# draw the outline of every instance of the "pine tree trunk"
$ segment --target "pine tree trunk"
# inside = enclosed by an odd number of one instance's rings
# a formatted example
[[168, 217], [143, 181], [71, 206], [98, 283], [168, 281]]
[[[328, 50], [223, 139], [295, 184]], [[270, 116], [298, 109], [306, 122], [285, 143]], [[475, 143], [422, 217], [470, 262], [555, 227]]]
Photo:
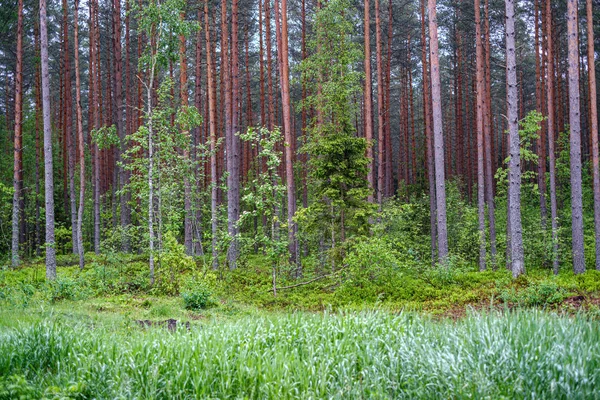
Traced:
[[441, 264], [445, 264], [448, 256], [448, 244], [446, 220], [446, 201], [445, 186], [444, 163], [444, 146], [441, 95], [441, 86], [439, 65], [438, 44], [438, 32], [436, 8], [436, 0], [428, 0], [431, 71], [432, 100], [434, 155], [436, 191], [437, 226], [438, 248], [438, 259]]
[[211, 183], [211, 217], [212, 239], [212, 265], [213, 269], [218, 268], [218, 256], [217, 239], [218, 231], [217, 188], [218, 184], [217, 179], [216, 126], [217, 113], [216, 112], [216, 102], [215, 95], [216, 91], [214, 83], [216, 78], [213, 75], [213, 69], [212, 50], [209, 21], [208, 8], [208, 0], [205, 0], [204, 7], [206, 50], [207, 72], [207, 78], [209, 113], [210, 145], [210, 161]]
[[[554, 40], [548, 40], [548, 78], [546, 82], [547, 107], [548, 111], [548, 143], [549, 165], [550, 196], [551, 214], [551, 221], [553, 252], [552, 256], [553, 262], [553, 272], [558, 275], [559, 264], [558, 259], [558, 222], [556, 194], [555, 149], [554, 150], [555, 137], [554, 128], [555, 130], [554, 68], [553, 46]], [[546, 23], [550, 38], [552, 38], [553, 26], [552, 21], [551, 0], [546, 0]]]
[[486, 270], [486, 240], [485, 217], [485, 196], [484, 163], [484, 104], [483, 95], [484, 83], [483, 60], [483, 47], [481, 33], [480, 0], [474, 0], [475, 12], [476, 38], [476, 49], [477, 101], [477, 165], [478, 177], [477, 181], [478, 195], [478, 218], [479, 230], [480, 250], [479, 267], [481, 271]]
[[384, 99], [383, 70], [381, 51], [382, 51], [380, 19], [379, 0], [375, 0], [376, 37], [376, 54], [377, 72], [378, 114], [378, 134], [377, 138], [378, 148], [377, 191], [377, 202], [379, 205], [379, 209], [381, 210], [383, 200], [384, 178], [384, 105]]
[[484, 32], [485, 38], [485, 69], [485, 86], [483, 99], [484, 105], [484, 112], [483, 116], [484, 126], [484, 144], [485, 176], [485, 194], [488, 212], [491, 263], [494, 270], [496, 267], [496, 258], [497, 254], [496, 245], [495, 208], [494, 200], [493, 159], [494, 153], [492, 148], [493, 144], [493, 139], [491, 127], [492, 120], [491, 107], [491, 87], [490, 48], [489, 13], [489, 0], [485, 0], [484, 10], [485, 10]]
[[22, 182], [22, 122], [23, 113], [22, 109], [23, 103], [23, 95], [22, 97], [23, 84], [23, 0], [18, 0], [17, 23], [17, 33], [15, 87], [14, 152], [14, 163], [13, 186], [14, 189], [12, 211], [12, 266], [17, 267], [20, 263], [19, 249], [20, 227], [20, 220], [22, 196], [21, 192]]
[[54, 226], [54, 193], [53, 170], [52, 145], [52, 130], [50, 116], [50, 87], [48, 49], [46, 0], [40, 0], [39, 5], [40, 23], [40, 27], [42, 86], [42, 101], [44, 133], [45, 201], [46, 231], [46, 279], [51, 280], [56, 279], [56, 256]]
[[507, 88], [507, 113], [509, 128], [510, 146], [509, 150], [510, 154], [509, 169], [509, 191], [510, 205], [509, 210], [511, 247], [511, 268], [514, 279], [525, 272], [524, 267], [521, 216], [521, 176], [520, 153], [520, 140], [518, 128], [518, 95], [516, 65], [515, 24], [515, 17], [514, 0], [505, 0], [506, 14], [506, 60], [507, 66], [506, 70]]
[[288, 42], [287, 5], [287, 0], [281, 0], [281, 48], [280, 50], [282, 63], [281, 86], [282, 101], [284, 128], [285, 152], [286, 183], [287, 189], [288, 233], [290, 260], [296, 267], [296, 278], [302, 275], [297, 237], [297, 225], [293, 218], [296, 212], [296, 194], [293, 170], [293, 156], [295, 152], [294, 139], [294, 128], [292, 124], [289, 76]]
[[435, 263], [437, 251], [437, 222], [435, 174], [435, 168], [433, 158], [432, 123], [431, 106], [429, 72], [427, 56], [427, 44], [425, 22], [425, 0], [421, 0], [421, 42], [423, 75], [423, 99], [424, 123], [426, 147], [427, 168], [429, 187], [430, 213], [431, 245], [432, 263]]
[[570, 165], [571, 187], [572, 233], [573, 270], [577, 274], [585, 272], [585, 267], [583, 233], [583, 226], [581, 162], [581, 136], [579, 78], [579, 50], [578, 33], [577, 0], [568, 0], [567, 22], [568, 34], [568, 54], [569, 68], [568, 72], [569, 82], [569, 113], [570, 135]]
[[[364, 35], [365, 57], [364, 61], [365, 77], [364, 99], [365, 121], [365, 138], [368, 142], [367, 151], [367, 158], [369, 162], [367, 175], [368, 183], [373, 190], [375, 186], [374, 177], [373, 148], [372, 145], [373, 136], [372, 115], [372, 92], [371, 69], [370, 36], [370, 0], [365, 0], [364, 23]], [[372, 190], [369, 195], [368, 202], [374, 202]]]
[[590, 95], [591, 137], [591, 143], [593, 174], [595, 233], [596, 242], [595, 245], [595, 266], [596, 270], [600, 270], [600, 163], [598, 139], [597, 91], [596, 84], [594, 41], [593, 18], [593, 9], [592, 0], [586, 0], [587, 20], [588, 60], [588, 75]]
[[[185, 251], [187, 255], [194, 255], [193, 240], [193, 217], [191, 195], [191, 186], [189, 178], [190, 171], [184, 172], [184, 241]], [[180, 101], [182, 107], [187, 107], [189, 103], [188, 96], [187, 69], [186, 44], [186, 39], [184, 35], [179, 35], [179, 42], [180, 77]], [[191, 138], [188, 131], [183, 131], [183, 135], [187, 137], [186, 144], [183, 149], [183, 159], [189, 166], [190, 156], [189, 146], [191, 145]], [[183, 20], [185, 19], [185, 14], [183, 11], [180, 18]]]
[[79, 259], [79, 264], [80, 270], [84, 268], [83, 227], [83, 217], [85, 197], [85, 164], [84, 143], [82, 115], [81, 96], [81, 85], [80, 72], [79, 53], [78, 14], [79, 0], [75, 0], [74, 17], [74, 47], [75, 65], [76, 87], [77, 133], [77, 135], [80, 170], [80, 180], [79, 203], [77, 215], [77, 240]]

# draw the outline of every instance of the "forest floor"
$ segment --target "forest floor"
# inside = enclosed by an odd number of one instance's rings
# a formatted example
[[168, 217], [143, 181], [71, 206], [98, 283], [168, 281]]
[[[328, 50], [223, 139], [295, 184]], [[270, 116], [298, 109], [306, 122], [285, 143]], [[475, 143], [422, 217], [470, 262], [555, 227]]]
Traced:
[[600, 318], [600, 271], [590, 270], [579, 276], [565, 270], [556, 276], [548, 269], [531, 269], [517, 280], [513, 280], [509, 271], [502, 268], [482, 272], [466, 269], [454, 271], [401, 271], [392, 277], [371, 275], [358, 277], [343, 269], [336, 272], [317, 271], [295, 280], [284, 270], [278, 270], [277, 295], [273, 294], [272, 270], [260, 256], [244, 259], [239, 269], [232, 271], [203, 269], [199, 264], [194, 268], [175, 266], [158, 270], [155, 285], [149, 285], [146, 261], [137, 256], [119, 256], [112, 260], [101, 256], [87, 255], [88, 264], [82, 272], [77, 266], [77, 257], [65, 256], [59, 257], [58, 278], [54, 283], [46, 283], [44, 266], [41, 261], [28, 263], [16, 270], [8, 269], [0, 270], [0, 305], [3, 310], [22, 310], [30, 314], [38, 311], [122, 319], [129, 321], [161, 321], [174, 320], [193, 323], [214, 319], [230, 319], [267, 313], [373, 310], [418, 312], [439, 319], [457, 319], [465, 316], [469, 310], [499, 310], [534, 308], [566, 314], [584, 313], [592, 318]]

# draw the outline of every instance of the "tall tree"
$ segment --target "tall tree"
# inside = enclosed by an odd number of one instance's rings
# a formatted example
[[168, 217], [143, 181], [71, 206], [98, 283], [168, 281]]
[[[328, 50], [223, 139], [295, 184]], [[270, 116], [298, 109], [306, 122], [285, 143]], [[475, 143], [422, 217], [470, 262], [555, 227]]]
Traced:
[[80, 170], [80, 180], [79, 203], [77, 217], [77, 240], [79, 259], [79, 264], [80, 270], [84, 268], [83, 229], [83, 218], [85, 195], [85, 163], [84, 142], [81, 97], [81, 86], [79, 54], [79, 39], [78, 14], [79, 0], [75, 0], [74, 17], [74, 48], [75, 66], [76, 88], [77, 132], [77, 136]]
[[217, 191], [218, 187], [217, 176], [217, 161], [216, 134], [217, 130], [216, 123], [217, 116], [216, 109], [216, 100], [215, 96], [216, 92], [213, 66], [211, 38], [209, 21], [208, 4], [208, 0], [205, 0], [204, 7], [206, 51], [207, 75], [207, 85], [209, 113], [208, 117], [209, 121], [210, 143], [210, 163], [211, 185], [211, 218], [212, 240], [212, 266], [215, 270], [218, 266], [218, 248], [217, 244], [218, 226]]
[[18, 0], [17, 23], [17, 35], [16, 58], [15, 82], [14, 145], [14, 162], [13, 185], [14, 191], [13, 195], [12, 216], [12, 266], [17, 267], [20, 262], [19, 251], [20, 223], [19, 219], [21, 214], [20, 206], [22, 201], [21, 195], [23, 162], [22, 161], [22, 148], [23, 100], [22, 92], [23, 90], [23, 0]]
[[[369, 163], [367, 177], [370, 186], [374, 189], [374, 171], [373, 154], [372, 141], [373, 137], [372, 114], [372, 92], [371, 69], [370, 34], [370, 0], [365, 0], [364, 21], [364, 52], [365, 56], [364, 61], [365, 76], [364, 101], [364, 112], [365, 138], [367, 141], [367, 156]], [[369, 196], [369, 202], [373, 202], [373, 195], [372, 192]]]
[[586, 0], [587, 22], [588, 58], [588, 79], [590, 96], [591, 140], [592, 145], [591, 148], [592, 153], [594, 202], [595, 230], [596, 245], [595, 246], [595, 268], [600, 271], [600, 166], [598, 138], [597, 90], [596, 87], [595, 61], [593, 15], [593, 11], [592, 0]]
[[515, 278], [524, 273], [524, 261], [522, 235], [521, 212], [521, 186], [520, 143], [518, 121], [518, 95], [516, 65], [515, 20], [515, 11], [514, 0], [505, 0], [506, 16], [506, 65], [507, 93], [507, 113], [509, 129], [510, 154], [509, 169], [509, 185], [510, 209], [508, 210], [510, 222], [511, 253], [510, 257], [512, 273]]
[[377, 201], [381, 209], [383, 199], [384, 181], [384, 103], [383, 66], [381, 52], [382, 52], [381, 33], [380, 19], [379, 0], [375, 0], [376, 39], [376, 53], [377, 75], [377, 89], [378, 97], [377, 101], [378, 105], [378, 134], [377, 138], [378, 144], [378, 163], [377, 186]]
[[423, 77], [423, 114], [426, 146], [425, 147], [427, 162], [427, 168], [429, 188], [430, 210], [431, 247], [432, 263], [435, 262], [437, 250], [436, 197], [435, 192], [436, 188], [435, 183], [435, 169], [433, 159], [433, 146], [431, 120], [432, 122], [431, 109], [430, 86], [427, 52], [427, 45], [425, 15], [425, 0], [421, 0], [421, 42]]
[[238, 20], [238, 0], [232, 0], [231, 44], [230, 51], [230, 79], [227, 80], [231, 93], [229, 100], [231, 109], [229, 127], [227, 131], [228, 135], [226, 138], [227, 146], [227, 166], [228, 174], [227, 179], [228, 189], [227, 193], [228, 203], [228, 225], [231, 242], [229, 250], [227, 254], [228, 259], [229, 269], [233, 269], [237, 267], [237, 260], [239, 256], [239, 245], [237, 236], [239, 232], [238, 223], [240, 211], [240, 147], [239, 130], [240, 108], [239, 59]]
[[478, 205], [478, 215], [480, 250], [479, 266], [480, 270], [485, 270], [486, 266], [486, 243], [485, 220], [485, 202], [484, 157], [484, 103], [483, 99], [484, 81], [483, 48], [481, 29], [481, 21], [480, 0], [474, 0], [476, 48], [476, 76], [477, 88], [476, 92], [477, 124], [477, 173]]
[[[184, 179], [184, 243], [186, 254], [193, 255], [194, 251], [193, 240], [193, 230], [192, 223], [193, 217], [191, 195], [191, 186], [188, 174], [185, 174]], [[180, 33], [179, 38], [179, 50], [180, 72], [180, 100], [182, 108], [187, 108], [189, 103], [188, 94], [187, 69], [186, 44], [186, 36]], [[190, 156], [189, 146], [191, 145], [191, 138], [188, 131], [183, 133], [187, 138], [186, 144], [183, 148], [183, 156], [186, 163], [189, 164]], [[185, 12], [181, 12], [181, 20], [185, 20]]]
[[287, 0], [281, 0], [281, 47], [280, 51], [282, 60], [281, 87], [284, 129], [285, 151], [285, 167], [286, 173], [288, 224], [288, 235], [290, 258], [292, 263], [297, 266], [297, 275], [301, 274], [298, 244], [297, 237], [297, 225], [293, 218], [296, 212], [296, 193], [293, 170], [293, 158], [295, 151], [294, 142], [294, 130], [292, 122], [290, 93], [288, 47]]
[[442, 112], [440, 71], [438, 49], [438, 31], [436, 5], [436, 0], [428, 0], [429, 22], [430, 48], [431, 74], [433, 127], [434, 155], [436, 191], [437, 227], [438, 249], [438, 259], [440, 263], [445, 264], [448, 254], [447, 221], [446, 220], [446, 200], [444, 166], [444, 146]]
[[[546, 0], [546, 24], [550, 39], [548, 42], [548, 60], [546, 86], [547, 105], [548, 115], [547, 120], [548, 154], [550, 194], [551, 217], [553, 270], [555, 274], [558, 274], [559, 263], [558, 260], [558, 221], [556, 191], [556, 170], [555, 151], [554, 147], [555, 139], [555, 109], [554, 86], [554, 60], [552, 32], [553, 32], [551, 0]], [[544, 159], [539, 162], [545, 162]]]
[[577, 0], [568, 0], [567, 5], [568, 55], [569, 99], [570, 148], [571, 205], [572, 219], [572, 243], [573, 269], [576, 274], [585, 272], [583, 229], [582, 185], [581, 138], [580, 103], [579, 72], [579, 56]]
[[489, 0], [485, 0], [484, 9], [485, 14], [484, 25], [484, 30], [485, 44], [484, 42], [485, 65], [484, 69], [485, 73], [485, 84], [483, 100], [484, 111], [483, 115], [484, 127], [484, 149], [485, 171], [485, 194], [488, 211], [488, 216], [491, 264], [493, 268], [496, 268], [496, 239], [495, 216], [493, 166], [494, 164], [493, 159], [494, 155], [493, 148], [492, 120], [491, 105], [491, 75], [490, 58], [491, 60], [490, 41], [489, 12]]
[[42, 84], [42, 97], [43, 119], [44, 132], [45, 196], [46, 236], [46, 278], [52, 280], [56, 278], [56, 256], [54, 226], [54, 193], [53, 170], [52, 147], [52, 130], [50, 118], [50, 86], [49, 71], [48, 50], [47, 19], [46, 0], [40, 0], [39, 4], [40, 14], [40, 32]]

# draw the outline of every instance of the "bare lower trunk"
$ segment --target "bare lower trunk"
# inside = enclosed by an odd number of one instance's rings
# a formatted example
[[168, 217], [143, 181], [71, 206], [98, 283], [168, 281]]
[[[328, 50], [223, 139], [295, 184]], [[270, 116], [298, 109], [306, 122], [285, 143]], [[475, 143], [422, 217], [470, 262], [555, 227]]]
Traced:
[[82, 228], [85, 194], [85, 158], [84, 149], [83, 126], [82, 117], [81, 94], [80, 68], [79, 63], [79, 47], [78, 24], [78, 11], [79, 1], [75, 0], [74, 17], [74, 46], [75, 64], [76, 86], [77, 131], [77, 136], [80, 167], [80, 182], [79, 205], [77, 215], [77, 222], [76, 226], [77, 234], [77, 242], [79, 258], [79, 265], [80, 269], [84, 269], [84, 253], [82, 232]]
[[435, 169], [433, 159], [433, 154], [432, 131], [431, 124], [432, 120], [431, 113], [431, 106], [428, 62], [427, 59], [427, 43], [425, 25], [425, 0], [421, 0], [421, 28], [423, 79], [423, 100], [425, 136], [428, 178], [429, 188], [430, 210], [431, 248], [432, 263], [435, 263], [437, 251], [436, 201], [435, 188]]
[[16, 267], [20, 264], [19, 249], [21, 203], [22, 173], [22, 111], [23, 99], [22, 95], [23, 83], [23, 75], [22, 71], [23, 67], [23, 0], [19, 0], [18, 4], [17, 27], [16, 71], [15, 74], [15, 113], [14, 136], [14, 166], [13, 185], [14, 189], [12, 211], [12, 266]]
[[481, 35], [480, 0], [475, 0], [476, 49], [476, 60], [477, 102], [476, 106], [477, 110], [477, 162], [478, 216], [479, 241], [480, 247], [479, 267], [481, 271], [486, 270], [486, 240], [485, 217], [485, 191], [484, 168], [484, 132], [483, 114], [484, 110], [483, 97], [484, 78], [483, 69], [483, 47]]
[[446, 216], [446, 204], [444, 162], [444, 146], [441, 95], [441, 89], [438, 48], [438, 39], [436, 5], [436, 0], [428, 0], [429, 16], [431, 75], [432, 99], [434, 152], [436, 191], [437, 227], [438, 249], [438, 259], [441, 264], [445, 264], [448, 254], [448, 246]]
[[52, 280], [56, 278], [56, 257], [54, 227], [54, 193], [53, 170], [52, 147], [52, 130], [50, 116], [50, 83], [49, 74], [47, 24], [46, 5], [46, 0], [40, 0], [39, 4], [40, 22], [41, 59], [42, 81], [42, 100], [44, 132], [45, 196], [46, 236], [46, 278]]
[[576, 0], [568, 0], [568, 10], [567, 15], [568, 21], [568, 25], [569, 95], [570, 151], [571, 200], [572, 222], [572, 243], [573, 265], [574, 272], [577, 274], [585, 272], [584, 246], [583, 239], [583, 226], [581, 162], [581, 143], [579, 77], [579, 55], [577, 6], [578, 4]]
[[208, 4], [208, 0], [205, 0], [204, 6], [205, 28], [206, 50], [207, 72], [207, 77], [209, 112], [210, 146], [210, 160], [211, 182], [211, 218], [212, 240], [212, 265], [213, 269], [218, 268], [217, 232], [218, 228], [217, 201], [217, 197], [218, 193], [217, 188], [218, 183], [217, 179], [216, 130], [216, 105], [213, 70], [212, 49], [209, 25]]
[[509, 151], [510, 155], [509, 168], [509, 192], [508, 196], [510, 200], [509, 212], [511, 247], [511, 268], [514, 279], [525, 272], [524, 267], [520, 200], [521, 184], [520, 141], [518, 127], [518, 95], [516, 65], [515, 30], [515, 19], [514, 0], [505, 0], [506, 14], [506, 59], [507, 67], [506, 71], [507, 87], [507, 107], [509, 131]]
[[[554, 148], [555, 138], [555, 119], [554, 96], [554, 75], [553, 40], [548, 40], [548, 78], [546, 81], [547, 88], [546, 88], [548, 116], [548, 128], [547, 132], [548, 140], [549, 168], [550, 192], [551, 218], [551, 223], [553, 250], [552, 249], [553, 269], [554, 273], [558, 274], [559, 265], [558, 258], [558, 221], [557, 208], [556, 191], [555, 152]], [[546, 23], [550, 38], [552, 38], [552, 26], [551, 0], [546, 0]]]
[[293, 160], [295, 149], [294, 130], [292, 122], [290, 93], [289, 74], [288, 45], [287, 6], [287, 0], [281, 0], [281, 54], [282, 64], [281, 87], [285, 143], [285, 163], [286, 173], [288, 224], [288, 235], [290, 259], [291, 263], [297, 267], [296, 272], [297, 277], [301, 275], [301, 269], [297, 236], [297, 224], [293, 219], [296, 212], [296, 194], [293, 170]]
[[[374, 189], [373, 151], [372, 144], [373, 135], [372, 116], [372, 100], [371, 64], [370, 41], [370, 4], [369, 0], [365, 0], [364, 23], [364, 35], [365, 57], [364, 61], [365, 77], [364, 102], [365, 138], [367, 141], [367, 158], [369, 162], [367, 176], [370, 188]], [[371, 190], [368, 201], [373, 203], [373, 194]]]
[[591, 137], [592, 147], [591, 145], [593, 172], [593, 176], [595, 231], [595, 268], [600, 271], [600, 170], [598, 136], [597, 94], [596, 84], [595, 63], [593, 20], [593, 11], [592, 0], [587, 0], [586, 4], [587, 16], [588, 64], [588, 74], [590, 95]]
[[[381, 210], [383, 200], [384, 178], [384, 102], [383, 67], [381, 55], [382, 48], [381, 39], [380, 14], [379, 5], [379, 0], [375, 0], [376, 39], [377, 86], [378, 97], [377, 101], [378, 105], [378, 134], [377, 138], [378, 144], [377, 193], [377, 201]], [[399, 161], [403, 162], [406, 160], [401, 160]]]

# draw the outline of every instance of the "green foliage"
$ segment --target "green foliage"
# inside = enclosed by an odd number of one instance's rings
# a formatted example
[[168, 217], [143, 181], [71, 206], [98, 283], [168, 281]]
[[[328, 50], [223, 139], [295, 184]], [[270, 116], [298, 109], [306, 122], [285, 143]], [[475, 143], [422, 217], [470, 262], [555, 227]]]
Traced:
[[239, 318], [230, 322], [217, 321], [168, 334], [164, 328], [139, 329], [135, 326], [93, 324], [93, 328], [82, 322], [52, 320], [25, 324], [17, 328], [0, 330], [0, 392], [5, 399], [19, 395], [32, 398], [236, 398], [242, 393], [249, 398], [272, 399], [315, 398], [526, 398], [595, 398], [600, 380], [597, 352], [600, 335], [599, 323], [581, 317], [563, 318], [540, 312], [519, 312], [472, 314], [458, 321], [435, 321], [410, 313], [390, 313], [376, 312], [333, 314], [325, 312], [318, 314], [297, 313], [279, 316]]
[[514, 288], [506, 289], [501, 292], [500, 297], [504, 302], [528, 307], [537, 306], [541, 306], [558, 303], [562, 302], [567, 296], [567, 291], [552, 280], [545, 280], [547, 281], [536, 282], [529, 286], [524, 290], [517, 292]]
[[100, 150], [107, 149], [113, 146], [120, 146], [119, 138], [117, 134], [115, 125], [110, 126], [103, 126], [97, 129], [93, 129], [91, 132], [92, 139], [96, 144]]
[[[535, 143], [539, 139], [542, 122], [546, 119], [540, 112], [533, 110], [528, 113], [519, 123], [520, 151], [520, 155], [521, 163], [528, 163], [536, 165], [539, 163], [539, 157], [534, 148]], [[529, 188], [535, 193], [539, 193], [536, 179], [538, 171], [527, 169], [522, 170], [522, 187]], [[498, 183], [499, 192], [506, 195], [508, 182], [508, 167], [497, 169], [495, 178]], [[508, 165], [510, 158], [504, 159], [504, 164]], [[504, 133], [508, 134], [508, 130]]]
[[197, 311], [207, 308], [212, 302], [212, 292], [208, 286], [204, 282], [200, 281], [196, 281], [191, 283], [186, 290], [182, 292], [181, 297], [183, 299], [184, 307], [185, 309]]
[[347, 12], [351, 8], [348, 0], [334, 0], [328, 2], [316, 12], [313, 37], [308, 44], [313, 53], [301, 63], [303, 81], [311, 94], [302, 105], [305, 109], [316, 108], [316, 116], [311, 120], [308, 130], [308, 141], [301, 149], [309, 155], [309, 173], [311, 196], [315, 199], [308, 208], [298, 212], [298, 221], [302, 229], [319, 237], [332, 238], [331, 248], [335, 249], [335, 242], [343, 242], [348, 236], [367, 234], [369, 218], [373, 216], [374, 206], [366, 201], [372, 191], [366, 180], [367, 169], [369, 162], [365, 155], [368, 143], [354, 134], [354, 98], [360, 91], [360, 74], [356, 68], [361, 59], [361, 51], [351, 37], [356, 22], [353, 14]]
[[[263, 127], [255, 128], [250, 127], [246, 133], [240, 134], [240, 138], [254, 148], [258, 149], [258, 154], [255, 161], [258, 172], [244, 189], [242, 195], [242, 201], [248, 211], [244, 211], [240, 216], [239, 225], [247, 227], [248, 235], [243, 237], [243, 242], [249, 252], [252, 247], [260, 247], [264, 252], [271, 265], [282, 263], [287, 253], [287, 235], [281, 235], [279, 231], [281, 223], [281, 208], [286, 190], [278, 173], [278, 169], [281, 163], [282, 152], [277, 149], [276, 145], [282, 141], [282, 134], [277, 126], [271, 131]], [[256, 230], [250, 228], [260, 218], [266, 218], [267, 225], [257, 224]], [[262, 165], [266, 166], [266, 170], [263, 170]]]

